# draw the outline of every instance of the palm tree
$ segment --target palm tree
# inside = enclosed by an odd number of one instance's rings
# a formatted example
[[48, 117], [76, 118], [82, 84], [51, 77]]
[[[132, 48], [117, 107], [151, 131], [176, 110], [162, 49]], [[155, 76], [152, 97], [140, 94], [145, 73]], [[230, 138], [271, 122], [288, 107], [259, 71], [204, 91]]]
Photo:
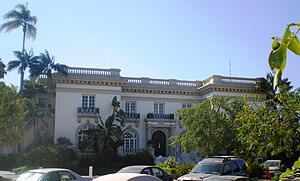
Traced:
[[264, 93], [266, 93], [266, 99], [268, 100], [274, 98], [276, 93], [276, 90], [273, 89], [274, 77], [275, 76], [271, 73], [268, 73], [266, 76], [266, 78], [263, 77], [259, 78], [256, 79], [256, 84], [255, 86], [256, 90], [260, 91]]
[[[65, 76], [69, 75], [68, 74], [67, 70], [68, 68], [69, 67], [63, 64], [55, 63], [55, 58], [54, 56], [50, 56], [49, 52], [46, 50], [45, 49], [45, 53], [41, 53], [39, 57], [38, 61], [33, 61], [30, 65], [30, 70], [29, 70], [31, 79], [32, 78], [36, 78], [40, 76], [41, 75], [45, 75], [47, 79], [47, 97], [45, 101], [45, 108], [44, 119], [42, 127], [42, 130], [45, 131], [44, 129], [45, 127], [46, 118], [48, 114], [49, 91], [49, 89], [50, 85], [51, 87], [52, 74], [55, 73], [61, 74]], [[44, 139], [46, 138], [42, 138], [44, 144]]]
[[6, 74], [5, 67], [7, 66], [1, 61], [1, 57], [0, 60], [0, 79], [3, 79], [5, 74]]
[[21, 74], [20, 81], [20, 92], [22, 92], [23, 88], [24, 75], [25, 73], [26, 68], [30, 66], [30, 64], [31, 64], [39, 59], [39, 57], [38, 56], [34, 56], [34, 54], [32, 50], [30, 50], [28, 54], [25, 50], [23, 53], [19, 51], [14, 51], [14, 54], [17, 59], [18, 60], [13, 60], [8, 63], [7, 66], [7, 71], [10, 71], [14, 69], [19, 67], [18, 72], [19, 73]]
[[[125, 114], [121, 108], [120, 107], [120, 102], [117, 101], [116, 95], [113, 99], [111, 104], [113, 108], [112, 114], [108, 117], [105, 123], [102, 120], [100, 116], [100, 124], [97, 124], [97, 127], [93, 128], [89, 128], [91, 129], [85, 131], [92, 139], [85, 142], [80, 143], [80, 148], [84, 150], [87, 147], [93, 146], [95, 152], [99, 158], [103, 157], [105, 155], [106, 159], [108, 160], [113, 157], [117, 155], [117, 149], [118, 147], [123, 145], [123, 134], [126, 129], [122, 130], [121, 126], [120, 125], [118, 125], [123, 123], [125, 119]], [[117, 121], [119, 124], [116, 124]]]
[[5, 23], [0, 26], [0, 32], [3, 30], [5, 30], [5, 32], [9, 32], [20, 27], [22, 27], [23, 35], [23, 37], [22, 54], [25, 50], [25, 38], [32, 38], [33, 40], [36, 38], [36, 34], [37, 30], [35, 26], [37, 22], [37, 18], [36, 16], [32, 16], [30, 10], [28, 10], [28, 5], [26, 2], [26, 5], [22, 4], [20, 4], [16, 5], [15, 9], [14, 9], [10, 11], [4, 15], [4, 19], [8, 19], [12, 20]]
[[28, 127], [33, 127], [33, 131], [34, 141], [35, 146], [37, 146], [37, 135], [39, 127], [39, 119], [41, 116], [41, 114], [38, 109], [41, 105], [38, 104], [37, 99], [37, 94], [47, 93], [46, 92], [46, 86], [39, 81], [39, 79], [35, 79], [24, 81], [24, 88], [21, 94], [34, 102], [29, 105], [29, 110], [32, 120], [28, 122]]

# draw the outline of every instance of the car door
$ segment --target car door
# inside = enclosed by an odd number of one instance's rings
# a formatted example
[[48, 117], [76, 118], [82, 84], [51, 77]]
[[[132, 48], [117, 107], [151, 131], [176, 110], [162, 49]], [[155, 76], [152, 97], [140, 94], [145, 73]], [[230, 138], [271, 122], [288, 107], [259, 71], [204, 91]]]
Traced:
[[168, 181], [168, 177], [167, 179], [168, 175], [166, 174], [165, 173], [165, 172], [159, 168], [155, 167], [150, 168], [152, 169], [152, 172], [154, 176], [159, 178], [164, 181]]

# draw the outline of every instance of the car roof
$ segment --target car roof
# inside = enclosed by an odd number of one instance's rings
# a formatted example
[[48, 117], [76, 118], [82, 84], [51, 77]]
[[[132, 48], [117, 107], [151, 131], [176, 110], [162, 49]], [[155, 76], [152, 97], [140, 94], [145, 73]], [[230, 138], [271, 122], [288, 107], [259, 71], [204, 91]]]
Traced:
[[141, 181], [139, 180], [148, 181], [161, 181], [160, 179], [151, 175], [144, 174], [128, 173], [113, 173], [115, 174], [110, 174], [101, 176], [93, 180], [94, 181]]
[[127, 166], [122, 168], [141, 168], [142, 169], [150, 167], [154, 167], [156, 166], [148, 165], [130, 165], [132, 166]]
[[140, 173], [143, 169], [152, 167], [156, 167], [155, 166], [147, 165], [131, 165], [133, 166], [128, 166], [124, 167], [117, 172], [120, 173], [128, 173], [126, 172], [131, 173]]
[[281, 160], [267, 160], [264, 162], [281, 162]]
[[35, 172], [46, 173], [56, 171], [71, 171], [69, 169], [59, 168], [43, 168], [39, 169], [35, 169], [28, 171], [31, 172]]

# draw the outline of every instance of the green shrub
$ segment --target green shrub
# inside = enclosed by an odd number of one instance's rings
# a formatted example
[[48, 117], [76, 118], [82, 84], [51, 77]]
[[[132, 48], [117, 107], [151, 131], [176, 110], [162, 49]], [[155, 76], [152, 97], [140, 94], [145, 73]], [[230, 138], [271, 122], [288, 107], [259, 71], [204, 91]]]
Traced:
[[175, 172], [173, 176], [173, 178], [177, 178], [185, 174], [189, 173], [189, 172], [195, 165], [195, 163], [186, 163], [188, 164], [177, 165]]
[[193, 163], [184, 164], [180, 165], [176, 164], [175, 160], [170, 157], [163, 163], [159, 163], [154, 166], [156, 166], [161, 168], [167, 172], [167, 173], [172, 175], [174, 179], [175, 179], [182, 175], [189, 173], [189, 171], [193, 168], [195, 164]]
[[32, 148], [29, 152], [22, 155], [20, 159], [20, 163], [24, 166], [27, 166], [28, 168], [49, 167], [60, 167], [74, 169], [78, 165], [78, 161], [79, 161], [78, 157], [74, 150], [67, 148], [63, 148], [55, 145], [52, 145], [48, 146], [42, 146], [34, 148]]
[[263, 164], [261, 164], [254, 162], [250, 162], [252, 163], [248, 163], [247, 166], [249, 174], [249, 177], [252, 178], [264, 178], [265, 172], [265, 168]]
[[17, 156], [13, 155], [10, 155], [6, 156], [1, 156], [0, 159], [0, 170], [8, 170], [8, 171], [13, 169], [14, 168], [18, 166], [18, 161]]

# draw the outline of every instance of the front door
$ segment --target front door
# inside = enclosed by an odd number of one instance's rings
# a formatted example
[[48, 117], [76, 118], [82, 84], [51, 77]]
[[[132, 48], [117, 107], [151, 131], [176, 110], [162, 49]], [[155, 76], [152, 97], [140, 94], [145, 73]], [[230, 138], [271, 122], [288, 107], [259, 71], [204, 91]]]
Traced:
[[166, 135], [161, 131], [155, 131], [152, 136], [152, 139], [154, 143], [154, 154], [156, 157], [161, 156], [165, 157], [166, 155]]

